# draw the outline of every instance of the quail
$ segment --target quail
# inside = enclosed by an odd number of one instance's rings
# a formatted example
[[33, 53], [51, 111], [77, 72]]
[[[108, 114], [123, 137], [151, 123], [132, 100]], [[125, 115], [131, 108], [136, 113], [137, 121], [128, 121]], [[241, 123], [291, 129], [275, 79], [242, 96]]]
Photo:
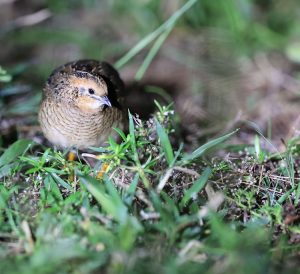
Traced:
[[124, 85], [117, 72], [109, 63], [92, 60], [80, 60], [65, 64], [55, 69], [49, 77], [46, 83], [39, 112], [39, 121], [43, 132], [46, 138], [55, 146], [61, 148], [72, 148], [83, 149], [103, 145], [110, 135], [117, 135], [113, 128], [116, 127], [124, 129], [125, 122], [121, 100]]

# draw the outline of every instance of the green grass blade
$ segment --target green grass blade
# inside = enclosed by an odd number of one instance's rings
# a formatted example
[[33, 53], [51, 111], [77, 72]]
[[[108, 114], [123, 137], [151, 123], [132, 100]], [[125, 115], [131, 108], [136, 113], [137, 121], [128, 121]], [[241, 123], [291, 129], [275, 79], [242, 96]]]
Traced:
[[[97, 201], [107, 213], [111, 215], [115, 220], [121, 223], [123, 223], [128, 215], [127, 214], [127, 208], [123, 203], [117, 192], [115, 194], [115, 190], [112, 190], [113, 186], [111, 186], [110, 190], [108, 191], [112, 192], [109, 194], [105, 192], [105, 189], [100, 187], [99, 183], [100, 182], [95, 179], [89, 176], [84, 176], [80, 174], [78, 174], [79, 178], [82, 183], [87, 189], [95, 198]], [[116, 199], [116, 195], [117, 194], [118, 197]], [[112, 185], [112, 184], [108, 182], [107, 183]], [[110, 194], [113, 193], [113, 195]]]
[[129, 127], [130, 143], [131, 149], [134, 157], [134, 161], [137, 162], [138, 162], [138, 157], [136, 145], [135, 133], [133, 118], [133, 117], [129, 110], [128, 112], [129, 118]]
[[12, 76], [10, 75], [0, 66], [0, 82], [10, 82], [12, 80]]
[[19, 140], [14, 143], [8, 148], [5, 151], [1, 156], [0, 159], [0, 167], [6, 165], [10, 163], [14, 160], [19, 156], [25, 153], [30, 147], [33, 143], [32, 141], [28, 140]]
[[117, 68], [121, 68], [123, 66], [138, 53], [143, 49], [150, 43], [165, 31], [169, 29], [171, 27], [170, 26], [174, 25], [177, 20], [189, 9], [199, 0], [189, 0], [166, 21], [159, 27], [156, 30], [149, 34], [144, 38], [135, 46], [119, 60], [115, 63], [115, 67]]
[[278, 200], [277, 202], [278, 204], [282, 204], [284, 202], [288, 199], [291, 197], [289, 197], [292, 192], [294, 192], [294, 191], [296, 188], [296, 186], [293, 187], [288, 191], [281, 196]]
[[207, 167], [202, 174], [199, 179], [197, 179], [194, 183], [185, 193], [180, 203], [180, 208], [184, 207], [189, 200], [191, 199], [204, 188], [212, 172], [211, 168]]
[[291, 182], [291, 186], [294, 187], [295, 183], [295, 168], [294, 159], [291, 151], [288, 151], [286, 157], [287, 171]]
[[184, 156], [182, 159], [183, 164], [186, 164], [200, 157], [201, 156], [210, 149], [217, 145], [221, 144], [222, 143], [228, 139], [238, 131], [240, 129], [236, 129], [236, 130], [230, 133], [220, 137], [212, 140], [201, 146], [195, 150], [190, 154]]
[[136, 173], [127, 191], [128, 198], [127, 196], [126, 200], [126, 204], [131, 205], [133, 201], [136, 190], [138, 184], [139, 178], [139, 173]]
[[44, 179], [44, 183], [45, 189], [46, 189], [51, 192], [51, 193], [57, 200], [62, 201], [63, 199], [63, 197], [60, 188], [59, 189], [58, 184], [55, 180], [51, 175], [49, 175]]
[[260, 141], [259, 136], [257, 135], [255, 135], [254, 146], [257, 159], [259, 160], [261, 152]]
[[111, 182], [107, 176], [104, 176], [104, 178], [106, 189], [107, 189], [109, 194], [112, 198], [112, 199], [117, 207], [120, 208], [126, 209], [126, 207], [122, 200], [120, 195], [118, 191], [112, 181]]
[[150, 50], [144, 61], [137, 72], [134, 79], [138, 81], [141, 80], [151, 63], [154, 58], [158, 52], [164, 42], [172, 30], [174, 26], [175, 25], [171, 25], [165, 32], [163, 32], [155, 42], [151, 49]]
[[126, 142], [126, 138], [127, 139], [124, 133], [121, 129], [117, 128], [113, 128], [119, 135], [125, 143]]
[[17, 164], [12, 163], [14, 164], [8, 164], [1, 167], [0, 168], [0, 179], [5, 176], [9, 175], [11, 171], [16, 165]]
[[158, 121], [156, 119], [156, 128], [159, 139], [168, 163], [170, 167], [173, 163], [174, 159], [174, 155], [172, 147], [168, 136], [164, 129]]
[[298, 181], [296, 185], [297, 185], [295, 193], [295, 196], [294, 205], [298, 205], [300, 196], [300, 182]]
[[55, 173], [51, 173], [52, 178], [59, 184], [66, 189], [70, 191], [72, 191], [73, 190], [71, 186], [62, 179]]

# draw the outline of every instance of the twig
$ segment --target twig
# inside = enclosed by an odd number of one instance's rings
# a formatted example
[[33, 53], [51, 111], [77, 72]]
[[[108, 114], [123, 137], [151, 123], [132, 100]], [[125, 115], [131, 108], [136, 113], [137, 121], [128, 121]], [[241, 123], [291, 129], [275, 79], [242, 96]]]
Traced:
[[34, 25], [41, 23], [43, 21], [44, 21], [52, 16], [52, 13], [47, 9], [43, 9], [41, 10], [36, 12], [32, 14], [27, 15], [17, 18], [14, 22], [15, 27], [31, 26]]
[[142, 220], [160, 219], [158, 218], [160, 218], [160, 214], [156, 212], [145, 212], [143, 209], [142, 211], [141, 209], [140, 214], [142, 218]]
[[177, 171], [179, 171], [190, 175], [193, 176], [198, 177], [196, 178], [200, 177], [200, 174], [197, 172], [191, 169], [186, 168], [178, 166], [175, 166], [173, 169]]
[[168, 180], [172, 174], [173, 170], [173, 168], [169, 168], [166, 172], [162, 179], [160, 181], [156, 189], [159, 194], [161, 191], [164, 187]]

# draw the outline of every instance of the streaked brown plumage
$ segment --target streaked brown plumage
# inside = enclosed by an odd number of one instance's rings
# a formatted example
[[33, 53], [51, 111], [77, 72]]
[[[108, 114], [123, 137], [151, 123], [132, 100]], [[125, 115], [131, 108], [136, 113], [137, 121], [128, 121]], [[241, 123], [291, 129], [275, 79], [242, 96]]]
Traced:
[[82, 149], [94, 146], [100, 146], [107, 140], [108, 136], [114, 133], [113, 127], [124, 128], [124, 117], [122, 108], [119, 101], [119, 97], [123, 91], [124, 85], [117, 72], [112, 66], [105, 62], [100, 62], [93, 60], [80, 60], [78, 61], [69, 63], [62, 66], [53, 71], [48, 80], [44, 89], [44, 94], [39, 113], [39, 121], [43, 132], [46, 138], [56, 146], [64, 148], [71, 147]]

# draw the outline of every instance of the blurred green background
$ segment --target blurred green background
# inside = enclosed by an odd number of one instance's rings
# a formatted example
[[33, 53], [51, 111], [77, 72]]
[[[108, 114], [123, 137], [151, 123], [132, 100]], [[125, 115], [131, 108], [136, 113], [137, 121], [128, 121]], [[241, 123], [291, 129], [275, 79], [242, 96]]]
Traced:
[[[194, 143], [204, 134], [203, 127], [209, 127], [208, 133], [219, 131], [239, 115], [240, 110], [247, 119], [255, 120], [264, 130], [274, 124], [271, 138], [277, 135], [276, 128], [280, 128], [279, 132], [288, 132], [290, 127], [286, 123], [295, 119], [292, 113], [298, 106], [285, 105], [286, 96], [281, 97], [286, 90], [297, 99], [299, 91], [300, 33], [299, 17], [300, 7], [296, 0], [225, 0], [221, 1], [199, 0], [181, 16], [164, 42], [140, 81], [141, 89], [133, 85], [136, 74], [146, 57], [155, 39], [142, 50], [119, 68], [120, 73], [130, 90], [135, 89], [137, 96], [130, 96], [129, 105], [138, 110], [143, 109], [145, 105], [134, 107], [146, 99], [141, 94], [148, 91], [162, 94], [166, 102], [174, 101], [176, 110], [183, 124], [187, 121], [193, 125], [193, 129], [185, 128], [187, 142]], [[13, 78], [9, 83], [1, 83], [0, 102], [1, 131], [9, 132], [11, 125], [36, 125], [36, 115], [44, 82], [53, 69], [65, 62], [85, 58], [104, 60], [115, 63], [146, 36], [152, 33], [183, 6], [188, 1], [178, 0], [160, 1], [156, 0], [102, 1], [61, 1], [8, 0], [0, 2], [0, 37], [1, 41], [0, 64]], [[269, 107], [274, 102], [284, 102], [275, 112]], [[18, 127], [15, 135], [29, 135]], [[6, 132], [6, 140], [12, 137]], [[195, 136], [190, 136], [192, 131]]]

